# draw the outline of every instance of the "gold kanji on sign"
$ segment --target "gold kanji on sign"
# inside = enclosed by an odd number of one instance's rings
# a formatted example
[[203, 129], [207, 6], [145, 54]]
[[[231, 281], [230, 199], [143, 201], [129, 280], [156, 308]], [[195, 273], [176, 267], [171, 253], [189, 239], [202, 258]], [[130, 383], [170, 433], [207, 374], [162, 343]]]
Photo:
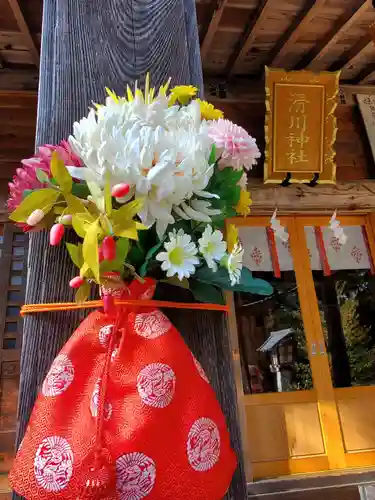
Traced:
[[309, 182], [313, 180], [322, 183], [334, 183], [336, 170], [334, 145], [337, 128], [334, 113], [337, 103], [339, 72], [330, 73], [326, 72], [318, 73], [313, 73], [309, 71], [297, 71], [287, 72], [283, 70], [266, 68], [266, 103], [267, 107], [266, 122], [266, 146], [265, 183], [281, 183], [286, 177], [292, 182]]

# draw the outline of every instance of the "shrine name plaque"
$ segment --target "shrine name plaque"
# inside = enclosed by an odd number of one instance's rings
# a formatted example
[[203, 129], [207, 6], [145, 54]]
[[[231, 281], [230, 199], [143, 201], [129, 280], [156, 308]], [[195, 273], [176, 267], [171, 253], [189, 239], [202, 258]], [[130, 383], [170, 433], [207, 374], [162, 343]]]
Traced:
[[288, 72], [284, 70], [266, 68], [266, 120], [265, 124], [266, 154], [264, 172], [264, 183], [280, 183], [287, 179], [291, 182], [304, 183], [314, 182], [334, 184], [336, 179], [336, 169], [334, 145], [337, 131], [335, 113], [337, 103], [339, 72], [329, 73], [330, 72], [315, 73], [308, 71], [296, 71]]

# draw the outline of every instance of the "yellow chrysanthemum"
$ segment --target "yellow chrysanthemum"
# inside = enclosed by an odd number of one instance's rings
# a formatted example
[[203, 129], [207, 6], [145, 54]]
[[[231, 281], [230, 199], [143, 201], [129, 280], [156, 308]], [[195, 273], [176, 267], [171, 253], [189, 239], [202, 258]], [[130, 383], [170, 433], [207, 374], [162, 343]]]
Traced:
[[227, 230], [227, 239], [226, 237], [227, 243], [227, 247], [229, 252], [232, 252], [239, 239], [238, 234], [238, 227], [233, 224], [229, 224]]
[[169, 105], [174, 105], [177, 100], [180, 104], [185, 105], [195, 96], [198, 90], [197, 88], [191, 85], [182, 85], [174, 87], [171, 91], [169, 101]]
[[200, 106], [201, 116], [202, 119], [209, 120], [217, 120], [224, 117], [224, 113], [220, 110], [215, 108], [212, 104], [206, 101], [202, 101], [201, 99], [196, 99]]
[[251, 210], [250, 207], [252, 204], [251, 196], [249, 192], [245, 190], [241, 190], [240, 198], [235, 208], [237, 213], [237, 214], [247, 217], [245, 216], [249, 215]]

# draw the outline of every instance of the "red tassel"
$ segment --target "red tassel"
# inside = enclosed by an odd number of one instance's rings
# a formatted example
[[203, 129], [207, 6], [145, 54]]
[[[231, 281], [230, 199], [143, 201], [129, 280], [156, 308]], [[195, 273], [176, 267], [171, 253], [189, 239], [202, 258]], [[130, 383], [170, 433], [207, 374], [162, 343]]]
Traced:
[[275, 238], [274, 231], [269, 227], [266, 228], [267, 234], [267, 236], [272, 264], [275, 278], [281, 278], [281, 273], [279, 261], [277, 251]]
[[107, 449], [101, 449], [100, 452], [90, 455], [84, 459], [82, 466], [84, 472], [83, 477], [86, 478], [85, 483], [82, 487], [82, 492], [81, 499], [99, 500], [105, 497], [111, 497], [115, 498], [116, 494], [116, 470], [115, 465]]
[[370, 249], [368, 237], [366, 229], [363, 225], [362, 227], [362, 232], [364, 240], [368, 255], [370, 264], [370, 273], [371, 275], [375, 275], [375, 268], [372, 256]]
[[314, 230], [315, 230], [315, 234], [317, 246], [322, 266], [324, 276], [329, 276], [331, 275], [331, 271], [328, 260], [324, 243], [323, 235], [321, 227], [315, 227]]

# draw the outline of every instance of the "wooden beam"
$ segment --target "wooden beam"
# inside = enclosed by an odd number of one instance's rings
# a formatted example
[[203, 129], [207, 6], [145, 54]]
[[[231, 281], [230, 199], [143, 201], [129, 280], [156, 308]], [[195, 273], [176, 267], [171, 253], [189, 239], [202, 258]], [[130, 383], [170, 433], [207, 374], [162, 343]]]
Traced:
[[215, 7], [207, 29], [201, 44], [201, 56], [202, 62], [204, 62], [208, 54], [214, 37], [220, 23], [221, 18], [223, 14], [225, 8], [229, 0], [218, 0]]
[[286, 187], [268, 185], [264, 185], [263, 180], [251, 180], [248, 185], [248, 190], [250, 191], [253, 202], [252, 209], [252, 213], [271, 213], [277, 207], [280, 212], [312, 212], [329, 213], [337, 209], [348, 212], [363, 211], [375, 211], [375, 180], [342, 183], [338, 183], [334, 186], [324, 185], [319, 185], [314, 187], [310, 187], [306, 185], [293, 185]]
[[267, 65], [275, 67], [283, 66], [283, 60], [293, 44], [295, 44], [311, 21], [317, 14], [322, 6], [325, 4], [325, 0], [307, 0], [305, 3], [300, 13], [295, 18], [285, 33], [279, 39], [271, 52]]
[[[205, 95], [208, 100], [220, 107], [220, 103], [251, 103], [255, 105], [265, 105], [265, 91], [264, 82], [261, 80], [256, 80], [248, 78], [225, 83], [226, 98], [221, 98], [217, 96], [210, 95], [209, 86], [215, 84], [215, 82], [220, 82], [220, 80], [210, 79], [205, 79], [205, 86], [206, 90]], [[344, 93], [347, 99], [347, 104], [355, 104], [351, 96], [357, 93], [375, 93], [375, 87], [370, 85], [352, 85], [340, 84], [340, 88]], [[340, 102], [338, 106], [340, 109]]]
[[243, 33], [236, 48], [233, 52], [229, 59], [225, 72], [228, 77], [232, 75], [244, 60], [255, 39], [258, 30], [264, 25], [268, 15], [272, 8], [272, 0], [261, 0], [256, 10], [251, 16], [246, 28]]
[[0, 90], [18, 90], [16, 91], [25, 90], [32, 90], [36, 91], [38, 89], [39, 75], [38, 71], [32, 70], [18, 70], [2, 69], [0, 72]]
[[32, 35], [22, 12], [19, 4], [18, 0], [7, 0], [12, 10], [14, 16], [16, 20], [18, 26], [21, 32], [24, 36], [26, 40], [34, 62], [37, 67], [39, 67], [40, 59], [39, 52], [35, 43]]
[[[195, 0], [173, 0], [172, 7], [165, 16], [166, 0], [148, 0], [142, 8], [139, 2], [124, 0], [112, 0], [92, 2], [73, 0], [58, 2], [58, 9], [56, 0], [44, 0], [40, 84], [38, 99], [37, 144], [55, 143], [68, 136], [75, 120], [87, 115], [89, 104], [104, 101], [106, 86], [122, 94], [127, 83], [131, 85], [137, 80], [143, 85], [146, 70], [152, 75], [152, 85], [158, 87], [170, 77], [174, 84], [193, 84], [203, 90], [203, 82], [195, 7]], [[246, 496], [246, 483], [243, 466], [235, 384], [233, 375], [227, 318], [223, 313], [204, 311], [183, 313], [170, 310], [168, 315], [205, 369], [223, 409], [239, 465], [225, 499], [245, 500]], [[39, 388], [54, 358], [82, 319], [82, 314], [73, 310], [52, 314], [28, 315], [24, 321], [18, 421], [18, 445], [24, 435]], [[46, 231], [30, 235], [26, 303], [37, 303], [55, 301], [72, 301], [73, 294], [67, 283], [77, 272], [62, 244], [59, 248], [50, 246]], [[107, 57], [97, 57], [104, 46]]]
[[367, 11], [371, 5], [371, 0], [361, 0], [354, 5], [353, 5], [344, 12], [344, 14], [337, 19], [332, 28], [322, 40], [318, 41], [311, 51], [305, 56], [297, 66], [296, 69], [308, 69], [314, 71], [325, 69], [320, 66], [321, 60], [334, 46], [337, 42], [354, 24], [358, 22]]
[[352, 67], [354, 60], [358, 57], [365, 51], [368, 49], [369, 45], [373, 43], [371, 34], [367, 34], [359, 39], [357, 43], [343, 54], [343, 55], [329, 67], [330, 72], [331, 71], [341, 70], [343, 72], [348, 68]]
[[369, 65], [356, 77], [357, 82], [361, 84], [367, 84], [375, 81], [375, 63], [373, 63]]

